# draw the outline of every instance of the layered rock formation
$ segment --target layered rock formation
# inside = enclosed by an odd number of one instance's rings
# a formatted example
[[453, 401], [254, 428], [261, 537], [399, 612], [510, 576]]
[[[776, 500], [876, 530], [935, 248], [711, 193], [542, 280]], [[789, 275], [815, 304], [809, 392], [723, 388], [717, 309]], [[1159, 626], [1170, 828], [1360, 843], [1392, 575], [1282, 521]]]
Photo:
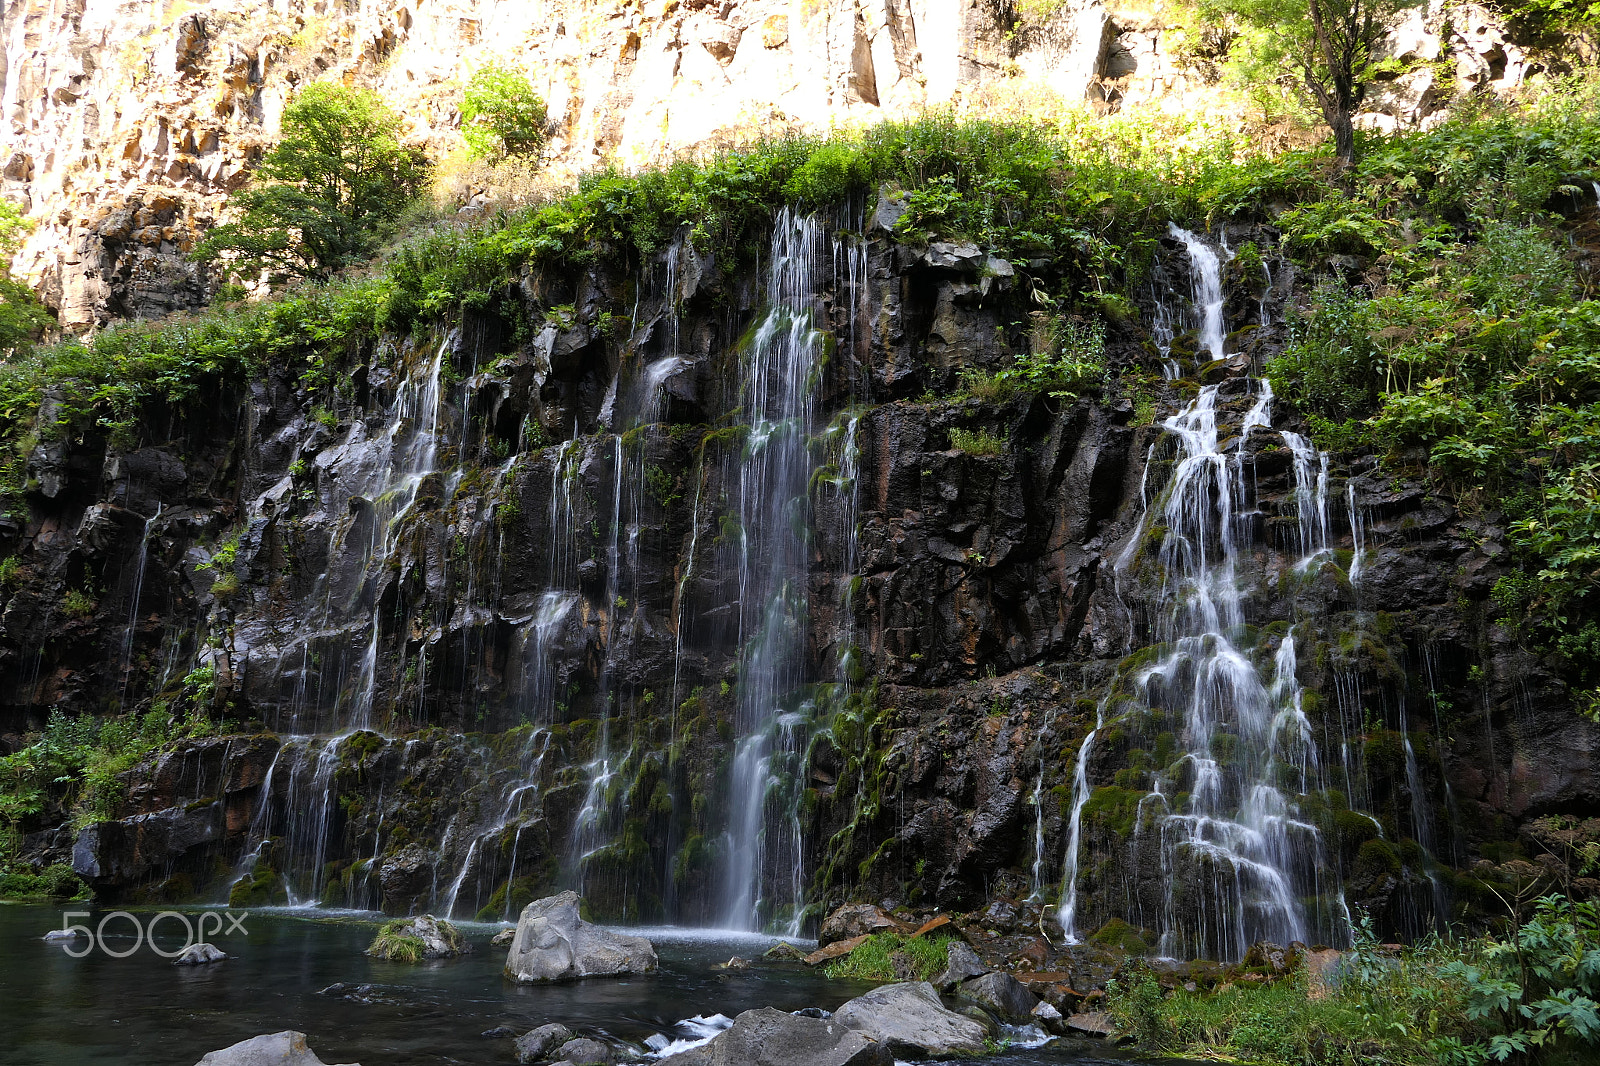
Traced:
[[[1077, 891], [1076, 927], [1128, 950], [1148, 949], [1170, 878], [1156, 850], [1129, 846], [1149, 825], [1150, 772], [1185, 762], [1176, 729], [1135, 716], [1086, 745], [1104, 703], [1157, 658], [1158, 531], [1143, 517], [1174, 468], [1174, 432], [1160, 424], [1207, 389], [1252, 493], [1237, 535], [1243, 627], [1234, 637], [1263, 671], [1294, 632], [1296, 692], [1328, 766], [1305, 810], [1327, 856], [1308, 920], [1323, 939], [1337, 938], [1336, 903], [1366, 905], [1396, 935], [1476, 905], [1458, 871], [1503, 856], [1531, 817], [1582, 812], [1596, 800], [1595, 726], [1570, 711], [1561, 684], [1482, 608], [1506, 561], [1497, 528], [1354, 456], [1330, 456], [1323, 481], [1307, 483], [1290, 412], [1266, 409], [1250, 372], [1281, 347], [1283, 304], [1299, 297], [1269, 227], [1233, 227], [1227, 240], [1258, 246], [1274, 282], [1225, 271], [1230, 359], [1197, 358], [1190, 333], [1159, 344], [1131, 318], [1114, 329], [1107, 352], [1133, 388], [1103, 398], [963, 396], [963, 370], [1002, 367], [1035, 342], [1026, 299], [978, 248], [905, 246], [851, 218], [837, 228], [782, 217], [770, 271], [796, 270], [788, 309], [770, 307], [767, 280], [704, 262], [679, 241], [630, 280], [597, 265], [581, 276], [529, 276], [512, 308], [352, 354], [331, 401], [286, 369], [209, 398], [162, 443], [122, 455], [93, 437], [36, 452], [31, 522], [7, 535], [22, 564], [5, 594], [0, 733], [17, 740], [47, 712], [198, 706], [230, 718], [233, 735], [186, 743], [127, 774], [109, 818], [79, 833], [48, 828], [28, 838], [33, 859], [70, 861], [107, 898], [309, 901], [501, 919], [554, 888], [580, 885], [596, 917], [719, 923], [731, 913], [785, 928], [851, 897], [977, 911], [990, 927], [1037, 929], [1068, 886]], [[782, 334], [832, 357], [784, 380], [805, 391], [795, 480], [754, 480], [778, 425], [752, 416], [748, 394], [778, 368], [754, 357]], [[758, 585], [805, 604], [777, 667], [753, 656], [746, 602]], [[1186, 319], [1190, 255], [1178, 239], [1163, 244], [1143, 320]], [[799, 485], [781, 527], [750, 497], [759, 484]], [[1304, 524], [1318, 507], [1325, 527], [1316, 566], [1302, 565]], [[751, 541], [798, 567], [777, 583]], [[67, 591], [94, 590], [92, 611], [63, 609]], [[1002, 447], [952, 447], [963, 433]], [[1162, 383], [1164, 359], [1188, 375]]]
[[[5, 9], [0, 188], [38, 224], [15, 264], [71, 331], [203, 306], [216, 280], [185, 256], [277, 133], [284, 105], [300, 84], [326, 78], [373, 87], [406, 115], [414, 139], [441, 160], [459, 153], [460, 89], [475, 68], [496, 60], [525, 69], [551, 110], [549, 178], [557, 183], [607, 160], [629, 167], [788, 130], [818, 131], [946, 106], [1036, 110], [1088, 104], [1102, 110], [1151, 101], [1195, 115], [1218, 107], [1210, 95], [1227, 41], [1191, 40], [1155, 8], [1072, 0], [1038, 22], [1021, 21], [1009, 3], [868, 0], [615, 3], [585, 0], [330, 3], [320, 0], [195, 5], [168, 0], [14, 0]], [[1509, 91], [1537, 67], [1482, 6], [1433, 4], [1410, 18], [1394, 41], [1402, 72], [1377, 98], [1372, 122], [1390, 128], [1423, 122], [1459, 91], [1482, 87]]]

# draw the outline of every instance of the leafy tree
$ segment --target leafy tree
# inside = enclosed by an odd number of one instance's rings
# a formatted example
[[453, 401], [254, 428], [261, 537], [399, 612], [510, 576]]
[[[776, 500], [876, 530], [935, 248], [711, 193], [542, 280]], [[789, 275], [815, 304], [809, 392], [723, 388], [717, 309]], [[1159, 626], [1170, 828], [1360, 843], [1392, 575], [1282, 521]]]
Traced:
[[48, 312], [28, 286], [10, 275], [10, 262], [29, 226], [16, 206], [8, 201], [0, 200], [0, 283], [0, 355], [10, 354], [29, 347], [53, 322]]
[[481, 158], [498, 160], [508, 157], [535, 157], [542, 148], [547, 117], [546, 103], [535, 92], [525, 76], [520, 71], [492, 64], [476, 71], [465, 90], [462, 106], [462, 135], [473, 155]]
[[244, 212], [237, 222], [216, 226], [194, 252], [198, 259], [216, 259], [232, 253], [234, 270], [322, 278], [347, 265], [368, 258], [391, 225], [420, 192], [428, 176], [428, 163], [421, 153], [400, 143], [400, 118], [371, 92], [320, 82], [305, 89], [285, 111], [282, 140], [262, 160], [254, 183], [234, 198]]
[[1421, 0], [1210, 0], [1209, 17], [1225, 22], [1230, 16], [1251, 30], [1246, 65], [1261, 74], [1292, 70], [1333, 131], [1337, 159], [1348, 167], [1355, 159], [1353, 118], [1376, 72], [1372, 52], [1396, 14], [1418, 5]]

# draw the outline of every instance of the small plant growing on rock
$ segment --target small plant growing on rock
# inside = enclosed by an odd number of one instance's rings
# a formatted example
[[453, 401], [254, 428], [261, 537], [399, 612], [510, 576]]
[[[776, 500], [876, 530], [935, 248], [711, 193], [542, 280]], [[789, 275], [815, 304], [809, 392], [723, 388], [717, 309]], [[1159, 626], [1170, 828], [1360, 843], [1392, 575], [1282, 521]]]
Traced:
[[68, 591], [63, 597], [61, 604], [63, 612], [71, 618], [80, 619], [85, 619], [93, 616], [98, 606], [97, 600], [89, 591], [74, 589]]
[[953, 447], [971, 455], [982, 456], [998, 456], [1005, 450], [1005, 439], [983, 431], [970, 431], [957, 428], [950, 431], [950, 442]]
[[395, 919], [383, 925], [366, 953], [374, 957], [403, 963], [418, 963], [424, 958], [425, 945], [421, 938], [411, 933], [412, 923], [405, 919]]

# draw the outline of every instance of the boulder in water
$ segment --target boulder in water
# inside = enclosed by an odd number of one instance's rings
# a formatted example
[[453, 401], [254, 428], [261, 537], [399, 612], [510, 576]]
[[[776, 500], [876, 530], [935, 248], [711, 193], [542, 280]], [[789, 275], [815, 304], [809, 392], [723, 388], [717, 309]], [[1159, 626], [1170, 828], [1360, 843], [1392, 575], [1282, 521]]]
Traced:
[[391, 961], [410, 962], [451, 957], [470, 953], [471, 946], [451, 922], [428, 915], [421, 915], [412, 918], [396, 919], [384, 924], [366, 954]]
[[506, 976], [521, 983], [536, 983], [575, 980], [583, 978], [656, 972], [658, 965], [657, 955], [648, 939], [614, 933], [579, 918], [580, 897], [572, 890], [529, 903], [521, 913], [505, 966]]
[[175, 960], [174, 964], [180, 966], [195, 966], [213, 964], [224, 960], [228, 957], [226, 953], [211, 943], [200, 942], [191, 945], [183, 950]]
[[882, 986], [844, 1004], [834, 1013], [834, 1020], [885, 1045], [897, 1056], [925, 1056], [944, 1057], [984, 1053], [987, 1033], [983, 1025], [944, 1007], [936, 990], [927, 982], [905, 982]]
[[894, 1059], [888, 1047], [834, 1020], [791, 1014], [769, 1007], [742, 1012], [732, 1026], [706, 1044], [661, 1060], [661, 1066], [892, 1066]]
[[993, 972], [963, 982], [956, 993], [962, 998], [984, 1008], [1007, 1022], [1024, 1023], [1030, 1020], [1034, 1007], [1040, 1002], [1036, 995], [1008, 973]]
[[542, 1062], [550, 1059], [555, 1049], [573, 1039], [574, 1035], [567, 1027], [558, 1023], [550, 1023], [539, 1027], [517, 1038], [516, 1043], [517, 1062], [524, 1064]]
[[772, 961], [803, 961], [808, 954], [794, 944], [781, 940], [763, 953], [763, 958]]
[[555, 1053], [561, 1061], [570, 1063], [574, 1066], [612, 1066], [616, 1061], [616, 1055], [610, 1047], [599, 1041], [588, 1038], [577, 1038], [564, 1043]]
[[309, 1048], [304, 1034], [296, 1031], [284, 1031], [279, 1033], [257, 1036], [205, 1055], [195, 1066], [326, 1066]]
[[507, 929], [495, 934], [490, 941], [490, 946], [497, 948], [508, 948], [515, 936], [515, 929]]

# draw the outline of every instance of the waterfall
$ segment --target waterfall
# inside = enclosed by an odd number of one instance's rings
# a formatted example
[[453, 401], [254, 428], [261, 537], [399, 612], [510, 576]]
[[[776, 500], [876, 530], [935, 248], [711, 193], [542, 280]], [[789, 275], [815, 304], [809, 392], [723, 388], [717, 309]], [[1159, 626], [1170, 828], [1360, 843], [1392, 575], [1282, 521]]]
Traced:
[[155, 515], [145, 519], [136, 558], [128, 611], [121, 645], [119, 666], [120, 688], [118, 708], [125, 706], [127, 689], [130, 674], [140, 606], [147, 565], [150, 539], [155, 522], [159, 520], [162, 506], [158, 503]]
[[[1159, 955], [1237, 959], [1258, 938], [1285, 943], [1325, 931], [1326, 896], [1338, 888], [1323, 884], [1322, 836], [1301, 807], [1301, 798], [1325, 787], [1311, 724], [1301, 704], [1295, 624], [1274, 633], [1247, 624], [1248, 573], [1255, 564], [1255, 472], [1247, 451], [1255, 431], [1271, 429], [1273, 395], [1267, 381], [1251, 381], [1254, 399], [1238, 419], [1236, 435], [1223, 433], [1222, 385], [1204, 385], [1187, 408], [1163, 421], [1164, 443], [1177, 452], [1163, 486], [1141, 488], [1145, 511], [1116, 566], [1118, 596], [1140, 596], [1152, 629], [1149, 651], [1126, 660], [1097, 711], [1096, 727], [1082, 740], [1074, 772], [1060, 919], [1070, 943], [1080, 938], [1080, 873], [1089, 836], [1086, 815], [1090, 799], [1100, 802], [1092, 769], [1098, 739], [1112, 729], [1142, 738], [1128, 743], [1155, 757], [1127, 771], [1145, 779], [1142, 796], [1119, 779], [1105, 794], [1129, 818], [1125, 851], [1129, 920], [1155, 927]], [[1293, 457], [1293, 487], [1288, 499], [1299, 531], [1289, 561], [1291, 570], [1303, 570], [1329, 549], [1328, 458], [1291, 431], [1279, 435]], [[1200, 238], [1173, 226], [1188, 253], [1201, 346], [1215, 359], [1224, 355], [1220, 259]], [[1309, 917], [1305, 901], [1318, 900], [1319, 915]]]
[[800, 844], [791, 806], [780, 801], [784, 774], [794, 774], [799, 742], [799, 711], [784, 711], [783, 702], [801, 683], [806, 633], [810, 455], [814, 378], [820, 362], [822, 336], [813, 323], [814, 269], [824, 229], [815, 218], [797, 216], [787, 209], [779, 214], [772, 237], [764, 317], [757, 327], [744, 355], [742, 405], [749, 436], [737, 473], [739, 628], [741, 647], [736, 714], [736, 732], [720, 911], [723, 926], [752, 930], [782, 919], [793, 927], [803, 901]]
[[1169, 234], [1184, 244], [1191, 264], [1191, 285], [1193, 306], [1198, 316], [1198, 344], [1215, 360], [1225, 358], [1224, 299], [1221, 283], [1221, 260], [1215, 250], [1193, 233], [1169, 222]]
[[1087, 774], [1088, 761], [1092, 754], [1094, 739], [1104, 724], [1104, 703], [1097, 710], [1096, 727], [1087, 734], [1079, 749], [1074, 775], [1072, 805], [1069, 823], [1063, 897], [1058, 916], [1068, 943], [1076, 943], [1080, 940], [1076, 929], [1078, 879], [1081, 850], [1082, 812], [1089, 797]]
[[1358, 587], [1364, 568], [1365, 538], [1365, 524], [1363, 512], [1358, 506], [1354, 482], [1346, 480], [1346, 498], [1348, 522], [1351, 530], [1352, 542], [1352, 555], [1347, 575], [1352, 588]]

